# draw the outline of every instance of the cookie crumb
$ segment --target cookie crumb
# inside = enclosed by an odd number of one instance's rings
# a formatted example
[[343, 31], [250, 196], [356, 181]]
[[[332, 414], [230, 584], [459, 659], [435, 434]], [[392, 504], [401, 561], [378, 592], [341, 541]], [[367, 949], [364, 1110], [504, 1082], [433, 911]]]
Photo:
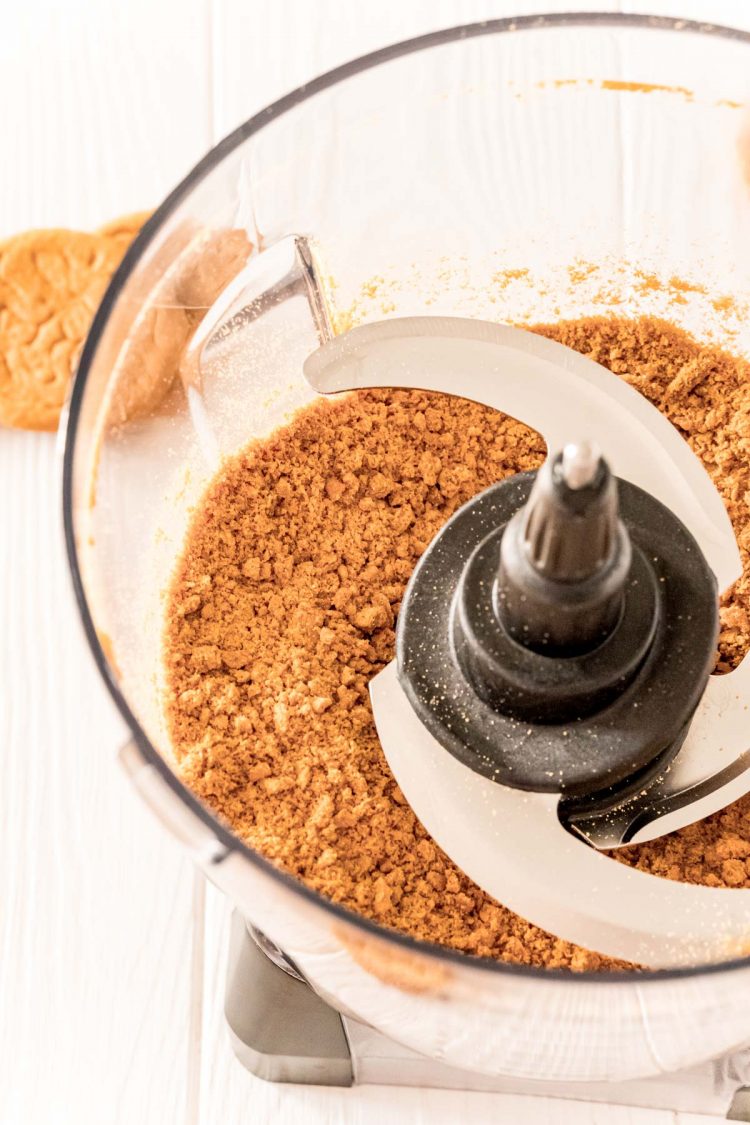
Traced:
[[[222, 467], [197, 511], [170, 591], [165, 637], [169, 727], [183, 779], [251, 845], [325, 896], [391, 928], [468, 953], [523, 964], [584, 971], [629, 967], [556, 938], [512, 913], [481, 890], [440, 850], [418, 821], [390, 773], [374, 729], [367, 684], [393, 658], [396, 618], [406, 583], [422, 551], [457, 508], [482, 489], [510, 474], [538, 468], [546, 452], [541, 438], [522, 424], [476, 403], [422, 391], [376, 390], [313, 404], [261, 445], [257, 443]], [[726, 503], [742, 553], [744, 573], [722, 603], [719, 667], [734, 668], [750, 645], [750, 370], [745, 362], [695, 340], [663, 320], [601, 317], [541, 326], [537, 330], [608, 367], [659, 406], [700, 457]], [[750, 796], [706, 820], [665, 838], [615, 852], [615, 859], [665, 877], [717, 886], [750, 887]], [[228, 689], [229, 726], [222, 725], [212, 703]], [[234, 666], [240, 649], [245, 662], [242, 673]], [[196, 591], [201, 590], [201, 612], [194, 610]]]

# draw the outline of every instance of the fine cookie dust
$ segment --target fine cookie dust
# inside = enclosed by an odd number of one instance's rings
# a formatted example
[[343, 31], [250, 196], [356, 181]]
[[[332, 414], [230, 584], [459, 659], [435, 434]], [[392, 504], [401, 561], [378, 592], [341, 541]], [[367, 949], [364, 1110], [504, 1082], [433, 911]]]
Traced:
[[[391, 775], [375, 733], [367, 683], [394, 655], [394, 626], [404, 588], [421, 553], [448, 517], [474, 494], [507, 475], [539, 467], [545, 454], [542, 438], [516, 421], [478, 404], [425, 391], [365, 391], [311, 406], [266, 441], [252, 445], [221, 468], [196, 512], [170, 593], [165, 638], [169, 725], [182, 776], [188, 785], [250, 845], [332, 900], [392, 928], [463, 952], [531, 965], [585, 970], [625, 967], [548, 934], [498, 904], [462, 873], [432, 841], [411, 810]], [[726, 502], [742, 552], [744, 575], [722, 605], [718, 669], [734, 668], [750, 643], [750, 367], [657, 319], [590, 318], [536, 329], [605, 365], [626, 379], [665, 412], [702, 460]], [[617, 859], [666, 877], [717, 886], [750, 887], [750, 796], [699, 824], [652, 843], [619, 851]]]

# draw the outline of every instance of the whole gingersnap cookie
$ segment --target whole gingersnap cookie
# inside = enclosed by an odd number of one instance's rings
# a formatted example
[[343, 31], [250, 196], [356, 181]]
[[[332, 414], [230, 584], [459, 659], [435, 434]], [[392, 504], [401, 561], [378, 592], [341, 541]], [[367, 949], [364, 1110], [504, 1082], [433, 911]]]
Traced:
[[106, 235], [59, 229], [32, 230], [0, 242], [0, 425], [39, 430], [55, 429], [81, 347], [101, 297], [134, 232]]

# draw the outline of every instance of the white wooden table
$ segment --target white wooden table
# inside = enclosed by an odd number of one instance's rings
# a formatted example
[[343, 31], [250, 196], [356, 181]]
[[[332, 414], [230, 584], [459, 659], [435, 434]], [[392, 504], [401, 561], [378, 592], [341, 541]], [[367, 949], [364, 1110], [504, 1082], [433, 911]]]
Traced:
[[[706, 1117], [490, 1095], [364, 1087], [350, 1091], [270, 1086], [250, 1076], [234, 1061], [221, 1018], [228, 909], [131, 795], [113, 760], [125, 733], [89, 659], [74, 609], [61, 545], [59, 470], [54, 437], [2, 431], [0, 435], [0, 1075], [0, 1125], [110, 1125], [206, 1125], [273, 1122], [483, 1122], [660, 1125], [707, 1121]], [[210, 146], [255, 110], [317, 73], [386, 43], [437, 27], [516, 12], [576, 9], [642, 10], [707, 18], [750, 27], [750, 5], [744, 0], [662, 0], [657, 4], [575, 0], [385, 0], [380, 4], [351, 0], [30, 0], [5, 0], [0, 18], [0, 237], [32, 226], [94, 227], [108, 218], [154, 205]]]

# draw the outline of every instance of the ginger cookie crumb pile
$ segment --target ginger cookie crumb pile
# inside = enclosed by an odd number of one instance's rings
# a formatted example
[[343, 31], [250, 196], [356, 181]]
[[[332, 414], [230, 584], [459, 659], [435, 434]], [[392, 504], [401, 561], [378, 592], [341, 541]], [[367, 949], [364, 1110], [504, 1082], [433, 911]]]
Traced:
[[[183, 780], [247, 843], [327, 897], [388, 927], [471, 954], [535, 966], [588, 970], [627, 967], [553, 937], [504, 908], [466, 877], [435, 844], [415, 817], [390, 773], [375, 732], [367, 690], [369, 679], [393, 658], [395, 620], [404, 588], [420, 555], [448, 517], [474, 494], [507, 475], [538, 467], [546, 454], [541, 437], [513, 419], [472, 402], [419, 391], [365, 391], [309, 407], [264, 443], [255, 444], [223, 466], [197, 509], [169, 596], [165, 636], [168, 723]], [[701, 457], [727, 504], [742, 551], [744, 574], [722, 606], [719, 670], [734, 667], [750, 643], [750, 369], [746, 363], [698, 342], [668, 324], [651, 319], [590, 318], [537, 329], [589, 356], [625, 378], [661, 408]], [[703, 822], [653, 843], [620, 851], [618, 859], [664, 876], [712, 885], [750, 887], [750, 797]]]

